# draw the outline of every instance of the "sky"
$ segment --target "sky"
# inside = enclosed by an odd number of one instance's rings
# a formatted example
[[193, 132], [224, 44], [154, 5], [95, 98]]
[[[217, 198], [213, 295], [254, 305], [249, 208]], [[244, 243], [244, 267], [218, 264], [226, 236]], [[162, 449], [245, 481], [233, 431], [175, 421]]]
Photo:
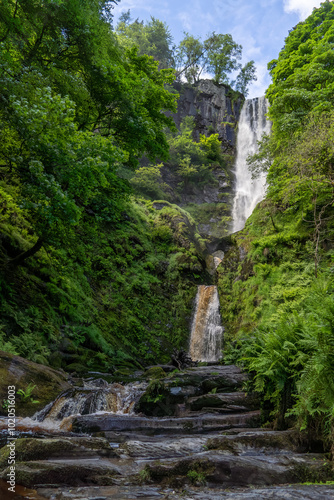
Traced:
[[130, 9], [131, 18], [140, 20], [149, 21], [152, 16], [166, 23], [170, 30], [176, 45], [182, 40], [185, 31], [204, 40], [210, 32], [225, 33], [230, 33], [236, 43], [241, 44], [243, 48], [242, 64], [254, 59], [257, 70], [257, 81], [250, 86], [248, 98], [263, 96], [270, 83], [270, 77], [267, 71], [267, 63], [277, 57], [289, 32], [298, 22], [303, 20], [311, 14], [314, 7], [319, 7], [321, 2], [316, 0], [120, 0], [119, 4], [114, 9], [114, 24], [115, 26], [120, 15]]

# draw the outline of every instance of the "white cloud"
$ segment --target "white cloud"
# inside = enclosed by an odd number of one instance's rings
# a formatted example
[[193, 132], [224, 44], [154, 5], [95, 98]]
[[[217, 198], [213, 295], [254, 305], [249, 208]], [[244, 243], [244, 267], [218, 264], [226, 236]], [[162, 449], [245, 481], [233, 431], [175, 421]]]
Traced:
[[284, 11], [288, 13], [296, 12], [299, 14], [300, 20], [303, 20], [311, 14], [314, 7], [319, 7], [322, 0], [316, 1], [318, 0], [284, 0]]
[[188, 32], [192, 31], [193, 22], [193, 18], [190, 16], [188, 12], [184, 11], [183, 12], [179, 12], [177, 16], [178, 20], [182, 23], [183, 30], [186, 32]]

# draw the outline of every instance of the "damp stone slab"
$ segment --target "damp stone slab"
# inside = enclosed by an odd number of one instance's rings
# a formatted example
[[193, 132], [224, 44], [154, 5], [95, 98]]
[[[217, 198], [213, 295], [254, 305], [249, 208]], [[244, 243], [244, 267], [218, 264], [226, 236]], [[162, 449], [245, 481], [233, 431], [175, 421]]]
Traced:
[[75, 417], [72, 424], [72, 432], [92, 433], [101, 432], [121, 432], [125, 431], [144, 432], [154, 434], [174, 432], [175, 433], [189, 433], [206, 432], [222, 430], [232, 427], [258, 426], [260, 417], [260, 410], [241, 414], [225, 415], [205, 414], [194, 417], [180, 417], [162, 418], [114, 415], [110, 414], [84, 415]]

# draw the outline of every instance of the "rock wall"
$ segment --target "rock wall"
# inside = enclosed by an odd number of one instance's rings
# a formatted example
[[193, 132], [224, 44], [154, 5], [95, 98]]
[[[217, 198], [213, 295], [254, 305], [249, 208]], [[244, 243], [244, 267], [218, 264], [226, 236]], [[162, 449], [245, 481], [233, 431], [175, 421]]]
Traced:
[[[173, 116], [178, 128], [185, 116], [193, 116], [195, 120], [194, 140], [199, 140], [200, 133], [207, 136], [213, 133], [218, 133], [222, 146], [222, 151], [225, 156], [225, 165], [217, 165], [212, 172], [213, 179], [203, 186], [192, 185], [185, 187], [180, 191], [177, 187], [179, 179], [175, 171], [171, 170], [167, 163], [161, 171], [164, 182], [171, 187], [172, 201], [182, 207], [190, 213], [196, 222], [199, 234], [210, 243], [219, 240], [229, 234], [232, 207], [234, 175], [233, 171], [236, 148], [237, 125], [244, 100], [243, 96], [233, 91], [226, 85], [217, 85], [210, 80], [202, 80], [193, 85], [185, 83], [175, 83], [174, 88], [180, 95], [177, 112]], [[216, 249], [222, 249], [219, 245]]]
[[232, 99], [231, 88], [222, 84], [217, 85], [211, 80], [201, 80], [194, 85], [183, 83], [175, 83], [174, 88], [178, 91], [180, 95], [177, 112], [174, 116], [175, 123], [179, 127], [182, 120], [185, 116], [194, 116], [196, 125], [195, 130], [195, 136], [198, 140], [200, 134], [208, 135], [208, 132], [218, 133], [224, 151], [233, 153], [236, 142], [236, 128], [239, 118], [242, 105], [244, 100], [240, 93], [238, 98]]

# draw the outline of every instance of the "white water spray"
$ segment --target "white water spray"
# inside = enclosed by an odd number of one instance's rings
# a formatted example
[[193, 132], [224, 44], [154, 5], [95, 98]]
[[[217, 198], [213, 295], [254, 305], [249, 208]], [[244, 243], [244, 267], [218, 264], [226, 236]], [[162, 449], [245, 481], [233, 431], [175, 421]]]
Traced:
[[251, 99], [246, 100], [242, 109], [238, 125], [237, 146], [237, 154], [235, 167], [236, 183], [235, 195], [233, 205], [232, 218], [233, 222], [232, 233], [241, 230], [244, 226], [247, 219], [251, 214], [258, 203], [264, 198], [265, 192], [266, 175], [264, 173], [252, 181], [251, 175], [246, 162], [248, 155], [255, 154], [258, 150], [258, 142], [264, 133], [269, 134], [271, 125], [265, 116], [268, 108], [268, 102], [265, 97]]

